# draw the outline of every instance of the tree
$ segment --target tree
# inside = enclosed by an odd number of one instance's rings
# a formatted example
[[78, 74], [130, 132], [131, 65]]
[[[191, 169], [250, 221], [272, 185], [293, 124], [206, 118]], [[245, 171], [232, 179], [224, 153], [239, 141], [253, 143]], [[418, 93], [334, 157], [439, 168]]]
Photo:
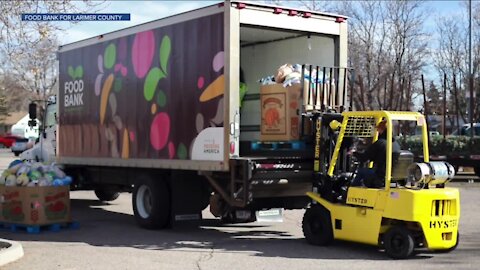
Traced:
[[21, 14], [26, 13], [76, 13], [93, 12], [97, 11], [103, 7], [103, 1], [99, 1], [85, 0], [80, 3], [71, 0], [57, 1], [35, 0], [28, 1], [18, 0], [12, 0], [8, 1], [0, 1], [0, 37], [2, 41], [2, 49], [9, 57], [13, 54], [20, 54], [26, 51], [33, 45], [45, 39], [56, 38], [57, 33], [66, 29], [56, 22], [46, 21], [21, 21]]
[[423, 30], [423, 11], [420, 1], [400, 1], [343, 1], [340, 11], [350, 17], [349, 48], [350, 63], [358, 75], [355, 87], [353, 90], [355, 107], [362, 110], [382, 109], [389, 110], [410, 110], [413, 95], [418, 91], [412, 78], [419, 78], [422, 68], [426, 65], [427, 47], [427, 40], [428, 36]]
[[26, 110], [29, 100], [29, 96], [30, 92], [29, 92], [22, 87], [16, 77], [9, 73], [0, 73], [0, 97], [5, 97], [5, 102], [6, 114], [13, 111], [17, 111]]
[[6, 101], [6, 97], [2, 94], [0, 94], [0, 121], [6, 120], [5, 119], [8, 115], [8, 110]]
[[58, 73], [56, 61], [56, 54], [59, 44], [56, 39], [51, 38], [49, 39], [42, 39], [29, 50], [25, 50], [22, 54], [13, 56], [10, 61], [11, 65], [15, 68], [10, 71], [11, 76], [17, 78], [17, 85], [31, 93], [30, 97], [34, 99], [45, 99], [51, 92], [53, 88], [57, 83]]
[[[449, 111], [453, 113], [464, 122], [468, 122], [468, 109], [469, 103], [466, 97], [469, 90], [468, 85], [468, 49], [468, 10], [466, 4], [460, 13], [455, 13], [439, 18], [436, 24], [437, 42], [437, 49], [434, 56], [434, 65], [441, 78], [446, 74], [448, 83], [450, 102], [448, 102]], [[474, 80], [474, 86], [477, 98], [480, 94], [480, 3], [472, 1], [472, 27], [473, 31], [472, 36], [472, 42], [474, 45], [472, 51], [473, 67], [472, 72]], [[480, 111], [477, 105], [474, 109], [474, 121], [480, 119]]]
[[435, 84], [433, 80], [432, 81], [431, 79], [429, 87], [427, 92], [426, 90], [428, 104], [429, 114], [434, 114], [438, 115], [443, 114], [443, 99], [442, 94], [439, 90]]
[[416, 86], [422, 70], [427, 64], [426, 57], [428, 53], [427, 46], [428, 36], [423, 30], [424, 13], [421, 1], [403, 1], [399, 0], [391, 1], [374, 0], [370, 1], [348, 1], [344, 0], [340, 2], [330, 1], [267, 1], [276, 4], [293, 4], [315, 10], [340, 13], [348, 16], [349, 26], [348, 43], [349, 66], [355, 68], [356, 78], [353, 93], [353, 99], [354, 107], [358, 110], [372, 110], [376, 109], [395, 110], [410, 110], [413, 104], [412, 100], [414, 96], [418, 94], [420, 87]]
[[334, 1], [318, 0], [299, 0], [295, 1], [283, 0], [266, 0], [265, 3], [281, 6], [287, 6], [292, 5], [296, 6], [310, 10], [317, 11], [322, 11], [327, 12], [336, 11], [336, 6]]
[[[0, 76], [9, 79], [0, 81], [0, 88], [8, 100], [10, 89], [18, 89], [27, 90], [20, 93], [28, 95], [22, 96], [23, 100], [45, 98], [56, 84], [57, 77], [56, 62], [56, 51], [59, 45], [58, 34], [67, 29], [56, 22], [35, 21], [21, 21], [21, 14], [26, 13], [75, 13], [94, 12], [103, 7], [103, 1], [99, 2], [90, 0], [79, 2], [70, 0], [58, 1], [46, 1], [34, 0], [30, 1], [16, 0], [0, 1], [0, 43], [0, 60], [2, 64], [0, 68]], [[13, 96], [18, 97], [18, 93]]]

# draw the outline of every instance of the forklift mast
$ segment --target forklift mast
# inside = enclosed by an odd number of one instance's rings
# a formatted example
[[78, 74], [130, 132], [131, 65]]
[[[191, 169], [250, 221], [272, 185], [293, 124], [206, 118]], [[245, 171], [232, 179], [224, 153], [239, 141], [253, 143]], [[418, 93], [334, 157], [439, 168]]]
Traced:
[[[343, 122], [342, 112], [352, 110], [353, 102], [352, 88], [353, 88], [355, 74], [353, 69], [344, 67], [324, 67], [306, 64], [302, 66], [303, 90], [303, 108], [301, 126], [301, 138], [306, 138], [310, 135], [312, 137], [314, 150], [313, 163], [313, 176], [314, 186], [320, 188], [329, 189], [331, 181], [326, 180], [328, 170], [337, 141], [339, 124]], [[351, 162], [346, 153], [349, 147], [343, 147], [339, 158], [339, 166], [336, 166], [337, 175], [341, 172], [348, 172], [351, 168]]]

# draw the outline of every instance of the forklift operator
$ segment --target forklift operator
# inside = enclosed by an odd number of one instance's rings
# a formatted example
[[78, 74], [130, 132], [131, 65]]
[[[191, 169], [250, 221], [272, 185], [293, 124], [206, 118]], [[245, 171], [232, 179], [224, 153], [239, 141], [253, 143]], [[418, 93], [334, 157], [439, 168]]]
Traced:
[[[350, 186], [365, 186], [371, 188], [379, 188], [384, 187], [385, 183], [386, 163], [387, 139], [386, 122], [384, 118], [376, 127], [378, 134], [378, 140], [372, 144], [363, 152], [354, 152], [353, 155], [357, 158], [360, 163], [364, 163], [368, 161], [374, 161], [374, 168], [358, 168], [357, 173]], [[400, 146], [393, 138], [392, 153], [400, 153]]]

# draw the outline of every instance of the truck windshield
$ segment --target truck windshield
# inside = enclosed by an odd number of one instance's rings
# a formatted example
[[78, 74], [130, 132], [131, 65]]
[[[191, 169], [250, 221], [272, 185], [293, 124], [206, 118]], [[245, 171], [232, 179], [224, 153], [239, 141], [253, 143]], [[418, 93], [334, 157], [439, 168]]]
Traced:
[[54, 104], [50, 104], [47, 106], [46, 113], [45, 126], [48, 127], [50, 127], [56, 124], [56, 118], [55, 120], [56, 110], [56, 105]]

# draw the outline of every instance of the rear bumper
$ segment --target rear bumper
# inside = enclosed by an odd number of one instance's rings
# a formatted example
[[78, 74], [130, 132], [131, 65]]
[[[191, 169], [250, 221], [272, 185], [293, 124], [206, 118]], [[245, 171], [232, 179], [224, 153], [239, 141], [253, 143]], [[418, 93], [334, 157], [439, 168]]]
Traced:
[[424, 233], [426, 245], [427, 248], [433, 250], [447, 249], [451, 248], [455, 246], [457, 242], [458, 232], [458, 218], [451, 219], [444, 219], [434, 220], [427, 222], [422, 223], [422, 228]]

